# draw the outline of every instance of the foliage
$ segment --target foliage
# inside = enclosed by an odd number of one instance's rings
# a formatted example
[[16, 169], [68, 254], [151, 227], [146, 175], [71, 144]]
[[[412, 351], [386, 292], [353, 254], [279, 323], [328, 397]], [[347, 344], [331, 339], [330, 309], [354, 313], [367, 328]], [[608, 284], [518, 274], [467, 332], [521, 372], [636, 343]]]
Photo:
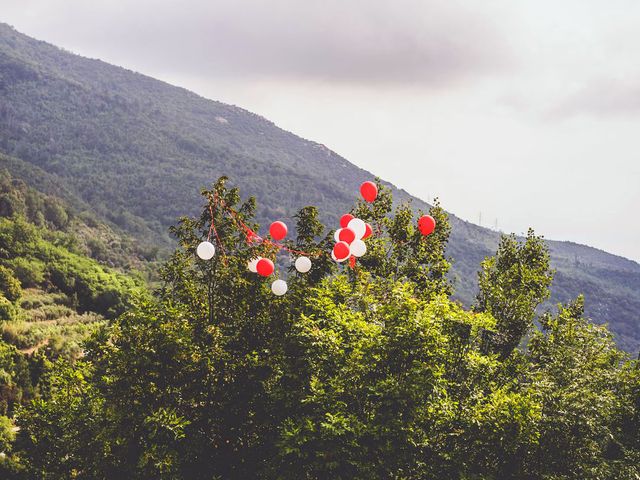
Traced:
[[[101, 266], [94, 261], [70, 250], [64, 244], [60, 245], [57, 240], [20, 217], [16, 217], [12, 219], [0, 218], [0, 277], [4, 279], [2, 285], [13, 285], [11, 290], [12, 298], [17, 299], [16, 295], [20, 294], [20, 283], [9, 268], [1, 265], [2, 262], [20, 269], [26, 286], [38, 279], [42, 279], [41, 285], [50, 285], [68, 295], [76, 295], [81, 311], [92, 311], [112, 317], [123, 311], [127, 298], [136, 287], [136, 283], [131, 278]], [[25, 274], [27, 261], [31, 266], [31, 272]], [[44, 272], [38, 270], [44, 267]]]
[[[0, 446], [0, 478], [18, 478], [24, 467], [10, 447], [15, 433], [12, 421], [16, 410], [21, 404], [46, 396], [48, 388], [46, 374], [51, 360], [63, 358], [71, 362], [82, 356], [84, 340], [109, 317], [113, 317], [122, 312], [132, 296], [143, 287], [141, 280], [104, 266], [86, 256], [90, 252], [84, 247], [93, 239], [110, 241], [118, 237], [110, 229], [94, 222], [91, 226], [76, 216], [65, 203], [53, 197], [45, 196], [4, 173], [0, 179]], [[135, 262], [122, 260], [133, 254], [133, 250], [123, 250], [114, 257], [119, 266], [131, 265]]]
[[0, 292], [5, 298], [11, 302], [16, 302], [20, 298], [22, 291], [20, 283], [11, 270], [1, 265], [0, 266]]
[[611, 335], [604, 327], [594, 325], [583, 318], [584, 302], [580, 296], [575, 302], [561, 307], [556, 315], [547, 314], [541, 318], [542, 330], [535, 332], [529, 344], [529, 357], [532, 365], [528, 380], [536, 388], [543, 407], [540, 425], [540, 440], [531, 456], [541, 474], [547, 477], [594, 478], [635, 478], [638, 474], [638, 448], [640, 439], [639, 418], [638, 363], [625, 362], [625, 355], [617, 349]]
[[[314, 263], [309, 274], [289, 273], [287, 295], [275, 298], [264, 280], [246, 270], [247, 261], [257, 255], [278, 259], [278, 252], [264, 244], [247, 243], [232, 219], [215, 209], [214, 221], [221, 243], [213, 260], [201, 261], [192, 252], [209, 230], [209, 204], [198, 218], [183, 218], [173, 230], [180, 244], [161, 271], [162, 283], [153, 298], [142, 298], [112, 324], [98, 331], [87, 345], [84, 360], [72, 366], [61, 360], [50, 374], [48, 396], [30, 402], [18, 415], [20, 431], [11, 456], [33, 478], [149, 478], [172, 479], [251, 478], [558, 479], [625, 479], [638, 477], [638, 426], [640, 393], [637, 364], [616, 348], [606, 328], [595, 326], [583, 319], [581, 299], [539, 319], [543, 330], [534, 332], [525, 348], [504, 356], [491, 350], [500, 331], [516, 331], [506, 323], [519, 317], [496, 318], [488, 311], [467, 311], [449, 299], [450, 287], [444, 280], [447, 220], [441, 216], [434, 239], [413, 239], [405, 205], [396, 208], [394, 217], [387, 217], [392, 200], [384, 188], [370, 211], [360, 204], [353, 211], [375, 223], [376, 238], [368, 240], [372, 251], [353, 270], [328, 260], [332, 234], [325, 235], [314, 208], [307, 208], [297, 213], [297, 240], [287, 243], [309, 251]], [[223, 178], [204, 197], [216, 196], [238, 211], [238, 217], [253, 228], [254, 200], [241, 203], [238, 189], [228, 189]], [[533, 311], [544, 289], [536, 281], [506, 292], [529, 300]], [[530, 247], [516, 245], [516, 252], [535, 246], [539, 240], [531, 234]], [[504, 285], [511, 268], [494, 277]], [[503, 264], [501, 250], [489, 265]], [[548, 279], [550, 271], [541, 268], [534, 272]], [[536, 257], [544, 265], [544, 250], [536, 250]], [[415, 254], [416, 261], [403, 254], [402, 247]]]
[[[390, 190], [380, 190], [379, 197], [371, 209], [362, 199], [353, 211], [355, 216], [371, 223], [375, 232], [389, 231], [389, 236], [373, 237], [368, 243], [368, 255], [362, 259], [363, 266], [373, 273], [381, 277], [399, 279], [412, 279], [423, 297], [427, 299], [439, 294], [452, 294], [452, 287], [447, 276], [451, 264], [444, 254], [451, 230], [446, 212], [441, 208], [437, 199], [429, 212], [434, 218], [438, 227], [434, 233], [425, 238], [415, 226], [414, 214], [409, 202], [401, 204], [396, 208], [394, 216], [390, 217], [393, 203]], [[379, 188], [381, 185], [377, 179]], [[421, 211], [417, 215], [423, 215]]]
[[13, 429], [13, 424], [9, 418], [5, 416], [0, 416], [0, 452], [6, 452], [10, 450], [12, 446], [13, 441], [15, 441], [15, 432]]
[[32, 378], [29, 362], [17, 350], [14, 346], [0, 342], [0, 415], [5, 415], [13, 413], [14, 408], [22, 401], [32, 397], [34, 393]]
[[[0, 217], [12, 219], [21, 218], [41, 229], [45, 229], [46, 237], [55, 244], [63, 246], [74, 253], [90, 257], [103, 264], [128, 270], [152, 267], [147, 263], [154, 260], [158, 252], [157, 246], [147, 246], [128, 237], [122, 233], [95, 219], [85, 206], [74, 207], [56, 196], [44, 194], [29, 186], [23, 181], [13, 177], [8, 170], [0, 171]], [[17, 274], [23, 274], [25, 282], [21, 277], [22, 284], [39, 283], [32, 276], [38, 277], [39, 269], [33, 270], [34, 264], [28, 265], [18, 259], [12, 260], [18, 264], [13, 267]], [[13, 206], [3, 208], [3, 198], [4, 204]]]
[[22, 287], [29, 288], [36, 287], [45, 283], [46, 264], [42, 261], [37, 259], [30, 259], [22, 257], [17, 257], [6, 261], [7, 265], [12, 270], [19, 281]]
[[4, 297], [5, 296], [0, 295], [0, 322], [9, 321], [14, 320], [16, 316], [17, 310], [14, 304]]
[[481, 265], [482, 269], [478, 275], [479, 291], [476, 308], [491, 314], [498, 320], [495, 348], [506, 357], [516, 348], [532, 326], [537, 307], [549, 297], [553, 275], [551, 271], [548, 250], [541, 237], [535, 236], [533, 230], [529, 229], [526, 240], [520, 245], [514, 235], [503, 236], [495, 256], [485, 259]]

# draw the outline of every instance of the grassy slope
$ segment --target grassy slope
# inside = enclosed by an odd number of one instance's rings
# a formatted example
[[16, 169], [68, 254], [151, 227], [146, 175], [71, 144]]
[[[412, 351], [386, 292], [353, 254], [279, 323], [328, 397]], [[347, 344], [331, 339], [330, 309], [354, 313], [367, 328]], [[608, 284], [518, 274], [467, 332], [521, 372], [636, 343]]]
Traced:
[[[240, 108], [205, 99], [188, 91], [100, 61], [80, 57], [27, 37], [0, 23], [0, 93], [6, 101], [0, 107], [0, 150], [10, 155], [11, 171], [32, 181], [29, 171], [35, 166], [51, 189], [55, 184], [80, 204], [89, 205], [96, 214], [140, 238], [167, 246], [167, 227], [180, 215], [195, 213], [199, 207], [198, 190], [221, 175], [229, 175], [243, 190], [257, 196], [260, 207], [258, 215], [262, 222], [288, 217], [299, 207], [310, 204], [318, 205], [331, 225], [351, 205], [360, 182], [373, 176], [318, 143], [307, 141], [276, 127], [272, 122]], [[636, 350], [640, 344], [640, 264], [595, 249], [567, 242], [549, 242], [557, 274], [552, 301], [565, 301], [586, 292], [586, 312], [599, 322], [609, 321], [624, 348]], [[481, 260], [495, 250], [499, 234], [452, 217], [453, 230], [449, 251], [455, 262], [453, 275], [459, 299], [470, 304], [475, 291], [475, 273]], [[393, 188], [397, 199], [411, 198], [406, 192]], [[415, 208], [428, 208], [424, 202], [413, 198]], [[8, 160], [0, 157], [0, 166]]]

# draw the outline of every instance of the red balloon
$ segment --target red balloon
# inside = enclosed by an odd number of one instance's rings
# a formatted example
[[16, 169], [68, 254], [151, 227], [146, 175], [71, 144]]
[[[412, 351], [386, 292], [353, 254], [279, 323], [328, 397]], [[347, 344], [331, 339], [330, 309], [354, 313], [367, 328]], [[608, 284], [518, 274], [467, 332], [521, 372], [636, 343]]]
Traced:
[[422, 234], [426, 236], [430, 234], [434, 231], [436, 224], [434, 218], [429, 215], [423, 215], [418, 221], [418, 228]]
[[287, 234], [288, 230], [286, 224], [280, 221], [274, 221], [270, 226], [269, 230], [271, 237], [275, 240], [281, 240], [285, 238]]
[[261, 258], [258, 262], [256, 266], [257, 273], [262, 276], [266, 277], [270, 275], [274, 272], [274, 266], [273, 262], [269, 259], [265, 258]]
[[348, 225], [348, 224], [354, 217], [353, 215], [346, 213], [348, 214], [344, 214], [340, 219], [340, 225], [342, 228], [346, 228]]
[[348, 243], [346, 244], [351, 244], [355, 239], [356, 235], [354, 231], [352, 229], [348, 228], [341, 228], [339, 234], [339, 240]]
[[363, 240], [367, 238], [372, 235], [373, 232], [370, 224], [366, 223], [365, 226], [365, 233], [362, 238]]
[[378, 189], [375, 183], [370, 181], [366, 181], [361, 184], [360, 189], [361, 194], [365, 201], [369, 202], [373, 202], [376, 198], [378, 193]]
[[341, 241], [336, 243], [333, 249], [333, 252], [335, 256], [338, 260], [342, 260], [347, 258], [350, 254], [350, 249], [349, 244], [343, 241]]

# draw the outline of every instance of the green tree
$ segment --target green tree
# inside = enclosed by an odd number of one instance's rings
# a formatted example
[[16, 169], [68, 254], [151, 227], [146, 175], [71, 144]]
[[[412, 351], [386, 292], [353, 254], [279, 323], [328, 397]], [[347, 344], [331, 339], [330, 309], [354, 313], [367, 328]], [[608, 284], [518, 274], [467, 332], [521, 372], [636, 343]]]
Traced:
[[12, 415], [16, 406], [24, 399], [28, 399], [33, 397], [32, 379], [27, 359], [13, 346], [0, 341], [0, 415]]
[[539, 424], [540, 438], [530, 456], [528, 468], [544, 478], [575, 478], [590, 479], [613, 478], [635, 478], [638, 474], [638, 445], [640, 430], [631, 431], [630, 426], [637, 421], [637, 399], [627, 397], [630, 388], [638, 384], [638, 363], [629, 361], [626, 354], [617, 349], [611, 334], [602, 326], [594, 325], [584, 318], [584, 299], [580, 297], [574, 302], [560, 307], [557, 315], [545, 314], [540, 319], [542, 330], [534, 333], [529, 343], [528, 356], [531, 362], [529, 381], [535, 386], [543, 410]]
[[368, 240], [367, 254], [361, 261], [364, 269], [380, 277], [409, 280], [415, 283], [421, 296], [428, 299], [440, 294], [451, 295], [452, 287], [447, 277], [451, 264], [445, 253], [451, 229], [447, 214], [436, 199], [428, 213], [437, 221], [435, 231], [427, 237], [423, 236], [416, 227], [416, 223], [410, 203], [400, 204], [394, 211], [391, 192], [376, 179], [379, 192], [378, 197], [372, 207], [361, 199], [351, 212], [357, 217], [371, 223], [373, 230], [377, 235]]
[[5, 217], [9, 217], [20, 214], [24, 212], [24, 204], [14, 194], [10, 193], [0, 194], [0, 216]]
[[479, 291], [475, 308], [493, 315], [498, 321], [494, 348], [504, 356], [509, 355], [519, 344], [532, 327], [537, 307], [549, 297], [549, 289], [554, 275], [550, 269], [548, 249], [543, 240], [530, 229], [524, 242], [520, 243], [514, 235], [503, 235], [495, 256], [485, 259], [481, 265], [481, 270], [478, 274]]
[[21, 283], [22, 287], [29, 288], [36, 287], [43, 284], [45, 280], [45, 275], [46, 267], [45, 263], [38, 259], [34, 258], [17, 257], [7, 262], [7, 263], [13, 271], [16, 277]]
[[3, 294], [5, 298], [12, 302], [16, 302], [22, 294], [22, 289], [19, 280], [14, 276], [13, 271], [8, 268], [4, 266], [0, 265], [0, 294]]
[[[248, 242], [239, 221], [256, 231], [254, 200], [241, 201], [238, 189], [227, 189], [224, 178], [203, 194], [208, 202], [199, 218], [183, 218], [173, 230], [180, 245], [161, 270], [162, 283], [152, 298], [141, 298], [110, 326], [99, 331], [86, 346], [83, 361], [75, 367], [60, 362], [51, 376], [48, 395], [24, 408], [17, 419], [21, 428], [15, 450], [33, 478], [289, 479], [438, 478], [455, 480], [472, 479], [632, 478], [638, 471], [633, 415], [637, 412], [636, 366], [615, 348], [602, 327], [593, 327], [573, 312], [542, 318], [543, 332], [534, 333], [530, 348], [515, 356], [487, 348], [487, 338], [507, 329], [487, 308], [468, 311], [449, 299], [444, 247], [448, 233], [446, 218], [438, 212], [441, 240], [416, 237], [408, 207], [400, 205], [391, 217], [392, 200], [384, 188], [373, 206], [359, 205], [353, 211], [374, 224], [375, 237], [367, 241], [371, 251], [352, 268], [328, 260], [332, 234], [325, 235], [314, 208], [305, 208], [297, 216], [297, 238], [286, 245], [307, 252], [314, 264], [307, 275], [290, 270], [286, 296], [272, 296], [269, 282], [247, 270], [247, 262], [258, 255], [284, 263], [286, 255], [267, 243]], [[519, 250], [532, 249], [524, 274], [535, 264], [541, 277], [548, 278], [539, 239], [531, 234], [529, 247], [516, 245], [515, 257], [529, 258]], [[515, 277], [504, 303], [541, 296], [540, 279], [518, 286]], [[212, 211], [218, 254], [209, 262], [194, 255], [197, 244], [209, 235]], [[586, 402], [572, 404], [571, 392], [580, 390]], [[574, 362], [567, 377], [560, 369], [563, 361]], [[231, 217], [219, 206], [223, 203], [237, 212]], [[509, 285], [504, 274], [494, 280]]]
[[49, 200], [45, 205], [45, 209], [44, 216], [46, 221], [51, 223], [55, 228], [59, 229], [63, 229], [68, 225], [69, 221], [69, 217], [67, 212], [62, 205], [58, 202], [54, 200]]
[[[16, 445], [16, 449], [30, 452], [29, 456], [22, 459], [32, 478], [51, 479], [94, 478], [126, 478], [117, 475], [118, 459], [114, 459], [111, 449], [117, 445], [118, 436], [109, 423], [108, 411], [104, 410], [104, 404], [94, 386], [87, 380], [90, 374], [90, 366], [83, 362], [77, 363], [72, 367], [59, 361], [50, 374], [50, 387], [52, 394], [48, 399], [40, 398], [32, 402], [29, 409], [23, 409], [18, 415], [18, 425], [22, 428]], [[101, 469], [106, 462], [115, 467], [112, 471]]]
[[15, 427], [11, 419], [5, 416], [0, 416], [0, 477], [7, 480], [18, 480], [23, 478], [24, 470], [20, 464], [18, 459], [12, 454], [13, 444], [16, 437]]

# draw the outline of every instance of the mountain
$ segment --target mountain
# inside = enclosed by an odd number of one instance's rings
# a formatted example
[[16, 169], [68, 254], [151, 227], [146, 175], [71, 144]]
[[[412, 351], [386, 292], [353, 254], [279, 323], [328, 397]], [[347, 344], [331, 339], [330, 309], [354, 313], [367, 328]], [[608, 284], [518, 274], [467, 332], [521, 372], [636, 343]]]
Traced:
[[[256, 196], [259, 202], [258, 219], [263, 223], [279, 218], [288, 218], [302, 205], [317, 205], [330, 225], [353, 203], [359, 184], [375, 175], [355, 166], [321, 144], [305, 140], [244, 109], [200, 97], [192, 92], [107, 63], [78, 56], [14, 31], [9, 25], [0, 24], [0, 153], [0, 166], [47, 193], [53, 193], [145, 242], [163, 246], [171, 245], [166, 229], [178, 216], [196, 213], [200, 207], [199, 189], [225, 174], [245, 192]], [[568, 301], [580, 293], [586, 293], [586, 313], [597, 322], [608, 322], [622, 347], [633, 352], [640, 346], [640, 264], [593, 248], [569, 242], [548, 241], [556, 274], [551, 302]], [[454, 261], [453, 275], [457, 298], [468, 305], [474, 300], [477, 267], [482, 259], [494, 252], [500, 234], [451, 216], [453, 229], [448, 252]], [[387, 183], [398, 201], [411, 200], [415, 209], [428, 209], [428, 204]]]

